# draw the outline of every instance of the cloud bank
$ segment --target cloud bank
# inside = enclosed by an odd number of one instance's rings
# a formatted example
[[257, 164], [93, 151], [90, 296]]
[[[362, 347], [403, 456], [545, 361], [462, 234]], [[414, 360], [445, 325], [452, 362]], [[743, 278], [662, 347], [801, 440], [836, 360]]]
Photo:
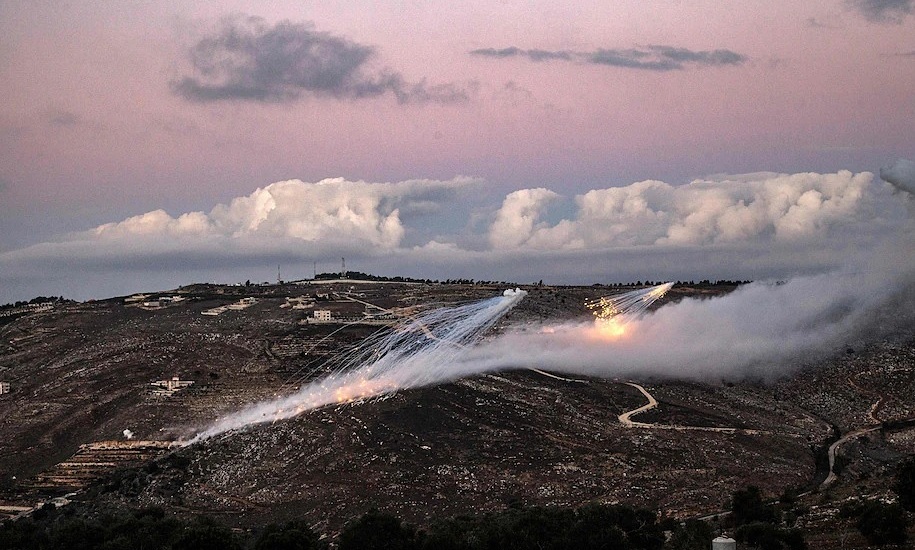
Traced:
[[547, 188], [519, 189], [501, 197], [501, 203], [469, 208], [467, 201], [485, 199], [481, 181], [467, 178], [379, 183], [328, 179], [313, 183], [291, 180], [274, 183], [209, 210], [172, 215], [160, 209], [65, 236], [58, 240], [0, 253], [0, 300], [21, 299], [40, 294], [100, 297], [203, 280], [241, 281], [273, 273], [280, 262], [289, 278], [310, 276], [313, 260], [338, 267], [340, 256], [346, 256], [349, 267], [361, 271], [438, 279], [465, 278], [527, 282], [540, 280], [560, 284], [717, 278], [764, 279], [830, 271], [846, 263], [848, 257], [898, 232], [908, 216], [897, 194], [913, 187], [912, 162], [900, 161], [880, 172], [886, 183], [869, 173], [793, 174], [762, 173], [710, 177], [679, 186], [652, 180], [594, 190], [569, 198]]
[[749, 59], [745, 56], [727, 49], [719, 49], [707, 51], [696, 51], [685, 48], [662, 45], [650, 45], [642, 48], [618, 49], [598, 49], [591, 52], [555, 51], [536, 49], [522, 49], [513, 46], [499, 49], [495, 48], [483, 48], [470, 51], [470, 55], [501, 59], [520, 57], [534, 62], [553, 61], [561, 61], [663, 72], [684, 69], [690, 67], [712, 67], [741, 65]]
[[470, 178], [456, 178], [449, 181], [427, 180], [412, 180], [394, 183], [371, 183], [334, 178], [312, 183], [292, 180], [274, 183], [256, 190], [248, 196], [236, 198], [226, 205], [217, 205], [209, 213], [192, 212], [173, 217], [160, 209], [118, 222], [101, 225], [86, 233], [78, 234], [75, 238], [109, 242], [151, 237], [177, 240], [218, 237], [227, 239], [282, 240], [290, 239], [336, 247], [375, 249], [394, 249], [400, 244], [405, 232], [401, 217], [402, 210], [408, 213], [437, 209], [437, 201], [443, 200], [452, 192], [475, 181]]
[[507, 242], [514, 246], [546, 250], [563, 249], [589, 249], [646, 245], [673, 246], [747, 242], [778, 242], [807, 241], [824, 238], [843, 228], [870, 224], [876, 214], [874, 198], [868, 194], [873, 178], [871, 174], [842, 171], [834, 174], [805, 173], [790, 175], [763, 173], [709, 180], [697, 180], [687, 185], [675, 186], [659, 181], [649, 180], [622, 187], [594, 190], [576, 197], [577, 211], [575, 217], [550, 226], [540, 222], [539, 216], [552, 196], [542, 190], [523, 190], [509, 195], [497, 215], [497, 222], [491, 227], [490, 238], [493, 243]]
[[432, 102], [449, 103], [467, 100], [465, 89], [451, 83], [429, 86], [424, 82], [410, 83], [399, 73], [390, 69], [372, 70], [369, 65], [376, 52], [374, 48], [315, 29], [313, 25], [282, 21], [271, 27], [258, 17], [236, 17], [224, 20], [217, 31], [201, 39], [187, 52], [192, 74], [171, 82], [172, 91], [185, 99], [197, 102], [232, 100], [280, 103], [298, 100], [303, 94], [340, 99], [357, 99], [378, 97], [390, 93], [402, 104]]

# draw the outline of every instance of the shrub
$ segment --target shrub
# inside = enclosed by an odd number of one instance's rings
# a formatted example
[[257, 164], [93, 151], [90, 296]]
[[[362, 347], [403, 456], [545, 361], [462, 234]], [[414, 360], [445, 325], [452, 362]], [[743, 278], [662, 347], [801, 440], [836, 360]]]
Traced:
[[908, 522], [904, 509], [898, 504], [886, 504], [876, 501], [871, 501], [865, 505], [864, 509], [857, 522], [857, 528], [867, 539], [873, 545], [900, 544], [906, 542]]
[[372, 509], [357, 520], [346, 525], [339, 538], [339, 550], [411, 550], [416, 547], [416, 540], [415, 531], [410, 527], [403, 524], [399, 518]]

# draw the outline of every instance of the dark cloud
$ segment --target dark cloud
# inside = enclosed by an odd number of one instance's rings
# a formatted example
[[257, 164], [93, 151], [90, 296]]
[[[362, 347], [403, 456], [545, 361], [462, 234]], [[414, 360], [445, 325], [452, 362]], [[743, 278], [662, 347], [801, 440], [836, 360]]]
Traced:
[[837, 27], [836, 25], [818, 20], [817, 18], [811, 17], [806, 19], [806, 26], [811, 28], [832, 29], [836, 29]]
[[49, 124], [56, 126], [73, 126], [78, 124], [82, 121], [76, 114], [66, 111], [56, 111], [49, 116]]
[[532, 61], [536, 62], [554, 60], [563, 60], [570, 61], [574, 59], [577, 54], [565, 51], [552, 51], [536, 49], [524, 50], [513, 46], [501, 49], [487, 48], [473, 50], [469, 53], [476, 55], [499, 58], [518, 57], [525, 57]]
[[912, 13], [915, 8], [915, 0], [848, 0], [848, 4], [870, 21], [880, 23], [901, 23], [906, 16]]
[[890, 166], [882, 167], [879, 172], [880, 178], [889, 183], [898, 189], [906, 192], [915, 195], [915, 162], [905, 159], [900, 159]]
[[468, 99], [466, 90], [454, 84], [428, 86], [425, 81], [409, 83], [397, 72], [389, 70], [370, 71], [367, 64], [375, 55], [375, 48], [317, 30], [310, 24], [301, 24], [284, 21], [269, 27], [260, 17], [226, 19], [218, 31], [201, 39], [188, 52], [193, 74], [171, 82], [173, 92], [189, 100], [201, 102], [232, 100], [267, 102], [286, 102], [296, 100], [304, 94], [341, 99], [355, 99], [376, 97], [391, 93], [401, 103], [454, 102]]
[[537, 49], [525, 50], [513, 46], [501, 49], [491, 48], [476, 49], [468, 52], [473, 55], [495, 58], [523, 57], [535, 62], [556, 60], [664, 72], [684, 69], [688, 66], [714, 66], [739, 65], [747, 61], [747, 57], [732, 51], [723, 49], [708, 51], [696, 51], [685, 48], [660, 45], [652, 45], [642, 48], [620, 49], [598, 49], [592, 52], [549, 51]]

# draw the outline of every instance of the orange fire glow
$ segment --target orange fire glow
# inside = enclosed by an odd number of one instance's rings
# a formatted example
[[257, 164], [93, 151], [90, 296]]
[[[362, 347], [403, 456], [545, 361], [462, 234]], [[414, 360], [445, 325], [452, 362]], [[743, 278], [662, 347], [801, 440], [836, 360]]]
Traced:
[[598, 333], [602, 338], [609, 339], [618, 339], [626, 335], [626, 324], [620, 321], [617, 317], [603, 318], [598, 317], [595, 321], [595, 327]]

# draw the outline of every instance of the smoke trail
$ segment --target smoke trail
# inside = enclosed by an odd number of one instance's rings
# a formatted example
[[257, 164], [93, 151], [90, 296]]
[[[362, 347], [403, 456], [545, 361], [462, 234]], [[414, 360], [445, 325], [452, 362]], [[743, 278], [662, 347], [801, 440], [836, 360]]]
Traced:
[[462, 358], [466, 362], [454, 368], [467, 374], [534, 365], [545, 370], [603, 377], [641, 377], [650, 376], [684, 379], [735, 379], [747, 377], [771, 380], [801, 366], [804, 362], [887, 333], [896, 327], [911, 323], [914, 309], [911, 271], [894, 280], [868, 273], [847, 272], [795, 279], [783, 284], [753, 283], [726, 296], [708, 300], [688, 299], [664, 307], [628, 324], [623, 334], [598, 330], [590, 323], [558, 325], [539, 333], [512, 333], [480, 347]]
[[188, 444], [228, 431], [255, 424], [291, 418], [310, 410], [333, 404], [342, 404], [378, 396], [401, 390], [449, 381], [461, 375], [451, 369], [491, 327], [526, 295], [525, 290], [507, 290], [500, 296], [456, 307], [435, 309], [410, 320], [396, 330], [371, 337], [360, 344], [359, 348], [343, 359], [340, 367], [324, 378], [308, 384], [293, 395], [256, 404], [221, 419], [191, 439]]

